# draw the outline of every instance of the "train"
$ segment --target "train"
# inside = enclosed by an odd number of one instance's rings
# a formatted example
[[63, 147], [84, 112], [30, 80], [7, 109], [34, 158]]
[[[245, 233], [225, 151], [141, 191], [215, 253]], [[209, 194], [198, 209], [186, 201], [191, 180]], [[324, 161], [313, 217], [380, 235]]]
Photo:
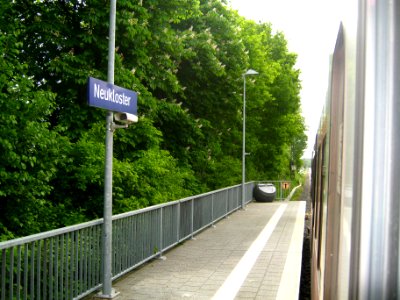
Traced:
[[312, 162], [311, 199], [312, 220], [311, 231], [311, 299], [400, 299], [400, 115], [400, 0], [348, 0], [346, 4], [346, 15], [340, 23], [335, 47], [331, 60], [329, 87], [315, 143]]

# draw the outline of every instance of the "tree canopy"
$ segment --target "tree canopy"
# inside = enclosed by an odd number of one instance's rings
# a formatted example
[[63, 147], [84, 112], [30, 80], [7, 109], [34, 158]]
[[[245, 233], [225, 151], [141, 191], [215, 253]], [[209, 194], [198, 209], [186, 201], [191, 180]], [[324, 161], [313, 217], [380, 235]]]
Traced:
[[[300, 170], [302, 153], [306, 146], [305, 125], [301, 115], [299, 70], [295, 69], [296, 55], [289, 52], [283, 32], [274, 33], [270, 23], [256, 23], [242, 17], [222, 0], [147, 0], [141, 1], [117, 0], [115, 84], [138, 92], [139, 123], [114, 133], [113, 212], [118, 213], [176, 199], [214, 189], [239, 183], [241, 179], [243, 73], [250, 68], [259, 71], [259, 76], [247, 77], [246, 150], [252, 154], [247, 159], [247, 180], [286, 179], [293, 177], [292, 164]], [[0, 1], [0, 166], [0, 240], [21, 236], [101, 217], [103, 205], [105, 110], [87, 106], [86, 92], [88, 76], [106, 80], [108, 47], [108, 3], [101, 0], [38, 0], [34, 1]]]

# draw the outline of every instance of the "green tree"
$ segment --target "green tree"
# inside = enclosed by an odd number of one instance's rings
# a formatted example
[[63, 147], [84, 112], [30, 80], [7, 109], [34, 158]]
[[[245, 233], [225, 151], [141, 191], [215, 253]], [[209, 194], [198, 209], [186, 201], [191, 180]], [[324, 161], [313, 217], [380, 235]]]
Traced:
[[69, 143], [56, 132], [49, 129], [49, 119], [54, 110], [55, 93], [38, 88], [38, 83], [28, 74], [28, 65], [21, 63], [19, 58], [23, 48], [23, 42], [21, 42], [21, 30], [17, 27], [18, 22], [13, 16], [17, 15], [11, 4], [2, 2], [0, 7], [3, 13], [1, 17], [0, 44], [0, 67], [2, 71], [0, 77], [0, 108], [2, 112], [0, 116], [0, 235], [7, 236], [11, 233], [17, 235], [23, 235], [60, 225], [56, 218], [66, 211], [61, 207], [57, 206], [48, 199], [53, 190], [51, 182], [57, 175], [58, 169], [63, 163]]
[[[262, 179], [292, 176], [291, 165], [301, 166], [301, 154], [305, 146], [304, 121], [300, 114], [299, 71], [295, 69], [296, 55], [288, 52], [284, 36], [280, 33], [273, 34], [271, 24], [260, 24], [244, 19], [220, 0], [160, 1], [142, 1], [118, 0], [117, 13], [115, 84], [138, 92], [139, 122], [127, 129], [116, 130], [114, 137], [113, 201], [115, 213], [152, 205], [240, 182], [241, 172], [243, 73], [250, 68], [257, 70], [260, 74], [247, 80], [247, 125], [248, 179]], [[0, 118], [0, 233], [4, 237], [29, 234], [102, 216], [104, 171], [105, 111], [87, 105], [86, 88], [88, 76], [105, 80], [107, 71], [108, 35], [108, 11], [101, 0], [49, 0], [45, 1], [4, 1], [0, 3], [0, 69], [0, 107], [2, 111]]]
[[[304, 126], [304, 121], [301, 115], [299, 94], [300, 90], [299, 71], [295, 69], [296, 55], [288, 52], [286, 41], [282, 33], [272, 34], [271, 24], [257, 24], [251, 21], [245, 21], [243, 28], [242, 35], [249, 51], [250, 65], [260, 73], [257, 77], [248, 80], [248, 86], [247, 138], [248, 152], [252, 153], [248, 160], [249, 178], [255, 180], [262, 178], [279, 178], [291, 176], [290, 169], [292, 160], [299, 162], [297, 157], [301, 151], [297, 148], [296, 159], [293, 158], [292, 147], [293, 141], [305, 141]], [[300, 148], [305, 145], [300, 143]]]

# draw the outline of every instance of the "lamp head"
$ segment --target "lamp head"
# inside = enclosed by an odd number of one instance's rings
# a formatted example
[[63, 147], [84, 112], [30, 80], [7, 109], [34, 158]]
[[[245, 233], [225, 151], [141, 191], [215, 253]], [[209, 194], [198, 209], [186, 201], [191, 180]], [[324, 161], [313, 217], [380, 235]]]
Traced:
[[250, 70], [247, 70], [247, 72], [243, 74], [244, 76], [249, 75], [256, 75], [260, 74], [256, 71], [252, 69], [248, 69]]

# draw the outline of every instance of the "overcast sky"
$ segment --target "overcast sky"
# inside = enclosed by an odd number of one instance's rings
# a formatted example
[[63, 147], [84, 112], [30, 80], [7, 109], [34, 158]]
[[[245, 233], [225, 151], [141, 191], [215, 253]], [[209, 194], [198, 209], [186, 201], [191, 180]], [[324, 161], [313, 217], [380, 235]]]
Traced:
[[340, 12], [339, 5], [346, 0], [230, 0], [230, 4], [233, 9], [238, 10], [239, 14], [247, 18], [252, 20], [271, 23], [273, 30], [283, 32], [288, 42], [289, 51], [297, 53], [298, 57], [296, 67], [301, 70], [302, 92], [301, 90], [302, 111], [309, 129], [308, 133], [308, 147], [304, 153], [304, 157], [311, 157], [311, 153], [315, 139], [315, 135], [318, 127], [319, 119], [325, 101], [328, 82], [329, 64], [329, 56], [333, 52], [340, 21]]

